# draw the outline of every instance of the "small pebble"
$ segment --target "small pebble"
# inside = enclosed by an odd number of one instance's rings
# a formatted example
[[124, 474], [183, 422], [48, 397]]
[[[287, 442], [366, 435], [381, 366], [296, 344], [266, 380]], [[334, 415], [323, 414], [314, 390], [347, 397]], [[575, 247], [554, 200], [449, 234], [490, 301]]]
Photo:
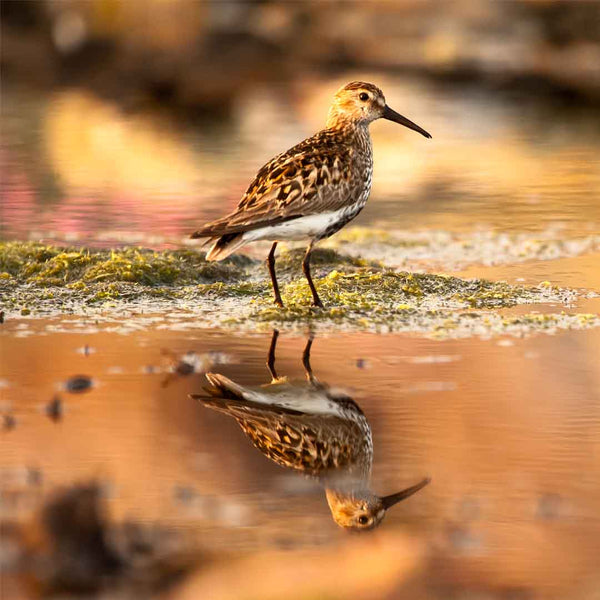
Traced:
[[34, 467], [27, 467], [27, 484], [34, 486], [38, 486], [42, 484], [43, 480], [43, 476], [42, 471]]
[[555, 520], [561, 516], [562, 500], [560, 496], [556, 494], [544, 494], [539, 498], [536, 513], [537, 518], [544, 520]]
[[5, 431], [9, 431], [15, 428], [17, 423], [15, 417], [11, 414], [4, 414], [3, 417], [3, 428]]
[[176, 485], [173, 491], [174, 499], [179, 502], [186, 504], [190, 503], [197, 495], [196, 491], [192, 488], [188, 486], [182, 485]]
[[195, 371], [194, 365], [188, 362], [182, 360], [182, 361], [178, 362], [174, 369], [174, 372], [182, 376], [186, 376], [191, 374]]
[[64, 387], [65, 391], [72, 393], [82, 393], [88, 391], [93, 385], [93, 379], [86, 375], [77, 375], [71, 377], [64, 383]]
[[76, 352], [85, 356], [88, 356], [96, 352], [96, 349], [92, 347], [87, 344], [85, 344], [85, 345], [81, 347], [76, 349]]
[[448, 542], [455, 551], [464, 554], [478, 554], [481, 550], [483, 546], [483, 542], [479, 534], [474, 534], [469, 528], [456, 523], [455, 525], [449, 525], [447, 532]]
[[60, 396], [56, 395], [45, 407], [45, 411], [47, 415], [52, 421], [57, 422], [61, 420], [63, 415], [63, 404]]

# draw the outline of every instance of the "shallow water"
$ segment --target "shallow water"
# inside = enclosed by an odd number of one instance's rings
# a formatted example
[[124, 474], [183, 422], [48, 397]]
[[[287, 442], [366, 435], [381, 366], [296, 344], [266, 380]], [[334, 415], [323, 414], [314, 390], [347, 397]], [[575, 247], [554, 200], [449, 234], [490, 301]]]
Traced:
[[[316, 338], [310, 359], [319, 381], [345, 391], [363, 410], [373, 431], [374, 457], [371, 488], [384, 496], [430, 476], [431, 485], [391, 510], [373, 539], [391, 540], [411, 558], [406, 567], [386, 576], [382, 582], [388, 591], [414, 589], [414, 597], [441, 598], [458, 590], [498, 597], [518, 589], [522, 597], [584, 598], [598, 586], [597, 556], [600, 549], [598, 440], [600, 436], [600, 333], [596, 330], [517, 340], [470, 340], [439, 342], [412, 337], [359, 334]], [[242, 386], [258, 386], [271, 380], [265, 364], [271, 335], [243, 337], [216, 332], [193, 335], [154, 330], [126, 336], [114, 334], [47, 334], [44, 321], [31, 321], [27, 337], [12, 335], [24, 329], [17, 323], [5, 323], [1, 372], [3, 404], [11, 407], [17, 426], [2, 434], [5, 440], [1, 469], [5, 491], [20, 487], [26, 468], [41, 473], [43, 494], [60, 485], [97, 478], [109, 485], [108, 502], [113, 519], [153, 522], [194, 533], [203, 548], [215, 552], [273, 552], [283, 562], [287, 552], [313, 552], [316, 560], [333, 552], [348, 553], [357, 539], [342, 532], [332, 521], [321, 486], [271, 462], [252, 445], [231, 417], [211, 411], [187, 396], [207, 386], [204, 371], [221, 373]], [[303, 337], [281, 335], [276, 349], [277, 374], [301, 381]], [[39, 500], [37, 487], [4, 500], [4, 517], [20, 520]], [[77, 373], [90, 376], [94, 386], [79, 395], [63, 391], [64, 382]], [[173, 373], [186, 352], [195, 352], [195, 373]], [[51, 419], [43, 409], [58, 393], [64, 411], [59, 419]], [[319, 574], [318, 585], [331, 589], [331, 574]], [[367, 566], [358, 575], [357, 590], [370, 576]], [[205, 584], [201, 574], [187, 585], [202, 590]], [[393, 559], [378, 545], [382, 562]], [[228, 597], [236, 597], [233, 582]], [[244, 562], [234, 567], [245, 573]]]
[[[271, 381], [265, 364], [272, 334], [174, 328], [167, 315], [149, 313], [108, 331], [86, 315], [74, 318], [86, 327], [68, 325], [73, 319], [8, 318], [0, 327], [0, 411], [5, 418], [0, 466], [4, 523], [26, 524], [58, 487], [95, 479], [102, 483], [112, 524], [134, 521], [192, 539], [199, 558], [189, 578], [161, 595], [167, 598], [398, 598], [594, 598], [600, 586], [597, 557], [600, 552], [600, 329], [484, 339], [432, 340], [416, 334], [319, 333], [312, 346], [311, 361], [315, 377], [335, 390], [341, 389], [361, 407], [372, 430], [374, 454], [370, 489], [385, 496], [431, 476], [431, 484], [390, 510], [380, 527], [366, 535], [349, 535], [334, 524], [321, 483], [279, 466], [256, 449], [233, 419], [189, 398], [207, 385], [206, 372], [220, 373], [242, 386], [256, 387]], [[375, 170], [373, 195], [356, 223], [434, 238], [434, 230], [458, 234], [456, 248], [493, 239], [485, 253], [444, 252], [444, 240], [406, 258], [390, 246], [381, 257], [395, 266], [536, 285], [543, 281], [584, 290], [573, 307], [548, 304], [514, 308], [522, 311], [598, 313], [600, 261], [597, 242], [571, 253], [560, 246], [543, 256], [528, 251], [543, 238], [574, 240], [600, 233], [600, 128], [593, 108], [558, 107], [518, 97], [380, 77], [390, 104], [434, 133], [431, 142], [382, 122], [374, 125]], [[62, 90], [42, 98], [23, 90], [3, 89], [1, 238], [63, 240], [90, 245], [137, 243], [154, 247], [179, 244], [195, 226], [233, 207], [258, 165], [321, 126], [330, 94], [338, 82], [311, 80], [300, 82], [292, 100], [281, 88], [267, 88], [241, 99], [231, 122], [190, 124], [156, 112], [134, 113], [78, 90]], [[275, 369], [305, 389], [302, 354], [308, 332], [280, 333]], [[502, 233], [522, 235], [523, 256], [503, 251]], [[78, 394], [67, 391], [70, 377], [88, 376], [92, 387]], [[19, 580], [10, 584], [15, 596], [28, 597]], [[10, 564], [11, 545], [3, 555]]]

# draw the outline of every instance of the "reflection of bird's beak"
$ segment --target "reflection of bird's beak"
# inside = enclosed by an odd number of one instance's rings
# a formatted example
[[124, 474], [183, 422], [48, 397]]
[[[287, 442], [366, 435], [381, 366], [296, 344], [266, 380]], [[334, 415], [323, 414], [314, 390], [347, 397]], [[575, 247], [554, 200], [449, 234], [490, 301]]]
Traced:
[[400, 124], [421, 134], [427, 138], [432, 138], [432, 136], [426, 131], [405, 117], [396, 112], [388, 106], [386, 105], [382, 116], [383, 118]]
[[387, 510], [394, 505], [399, 502], [411, 496], [417, 492], [431, 482], [430, 478], [426, 478], [415, 485], [397, 493], [387, 496], [381, 498], [382, 504], [385, 510]]

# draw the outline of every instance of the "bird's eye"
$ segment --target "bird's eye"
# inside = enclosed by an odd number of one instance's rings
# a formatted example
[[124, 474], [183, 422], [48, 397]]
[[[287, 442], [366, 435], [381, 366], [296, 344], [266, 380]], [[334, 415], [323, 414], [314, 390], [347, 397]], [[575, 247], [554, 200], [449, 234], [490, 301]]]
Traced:
[[359, 94], [359, 99], [364, 102], [365, 100], [366, 102], [369, 98], [369, 96], [367, 93], [363, 92]]
[[367, 524], [368, 521], [368, 517], [365, 515], [361, 515], [358, 519], [359, 524], [363, 525]]

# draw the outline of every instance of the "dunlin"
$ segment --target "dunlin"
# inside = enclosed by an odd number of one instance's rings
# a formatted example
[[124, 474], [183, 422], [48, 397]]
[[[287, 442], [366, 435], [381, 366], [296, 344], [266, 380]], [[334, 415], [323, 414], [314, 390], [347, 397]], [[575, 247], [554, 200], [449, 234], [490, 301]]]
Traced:
[[382, 91], [373, 84], [362, 82], [350, 82], [337, 92], [328, 114], [326, 128], [273, 159], [260, 169], [235, 210], [230, 214], [208, 224], [193, 234], [191, 238], [209, 238], [208, 243], [212, 244], [207, 254], [207, 260], [222, 260], [243, 245], [256, 240], [268, 240], [273, 242], [267, 261], [276, 304], [283, 306], [275, 271], [275, 251], [279, 240], [308, 240], [309, 244], [302, 265], [303, 271], [311, 290], [314, 306], [323, 307], [310, 273], [310, 255], [315, 243], [334, 234], [357, 216], [367, 202], [372, 182], [373, 158], [369, 124], [377, 119], [382, 118], [401, 124], [429, 138], [430, 134], [408, 119], [388, 107]]
[[339, 526], [354, 530], [369, 530], [380, 524], [387, 510], [397, 503], [413, 495], [429, 483], [429, 477], [397, 493], [381, 497], [372, 492], [369, 487], [373, 455], [373, 443], [370, 425], [358, 404], [344, 392], [317, 380], [310, 366], [311, 338], [307, 343], [303, 356], [307, 383], [293, 383], [284, 378], [278, 378], [275, 369], [275, 351], [278, 333], [274, 331], [267, 365], [272, 377], [272, 384], [252, 388], [243, 386], [220, 374], [206, 373], [210, 386], [205, 394], [192, 394], [192, 398], [200, 400], [204, 405], [233, 417], [255, 447], [269, 459], [281, 466], [315, 479], [323, 486], [333, 519]]

